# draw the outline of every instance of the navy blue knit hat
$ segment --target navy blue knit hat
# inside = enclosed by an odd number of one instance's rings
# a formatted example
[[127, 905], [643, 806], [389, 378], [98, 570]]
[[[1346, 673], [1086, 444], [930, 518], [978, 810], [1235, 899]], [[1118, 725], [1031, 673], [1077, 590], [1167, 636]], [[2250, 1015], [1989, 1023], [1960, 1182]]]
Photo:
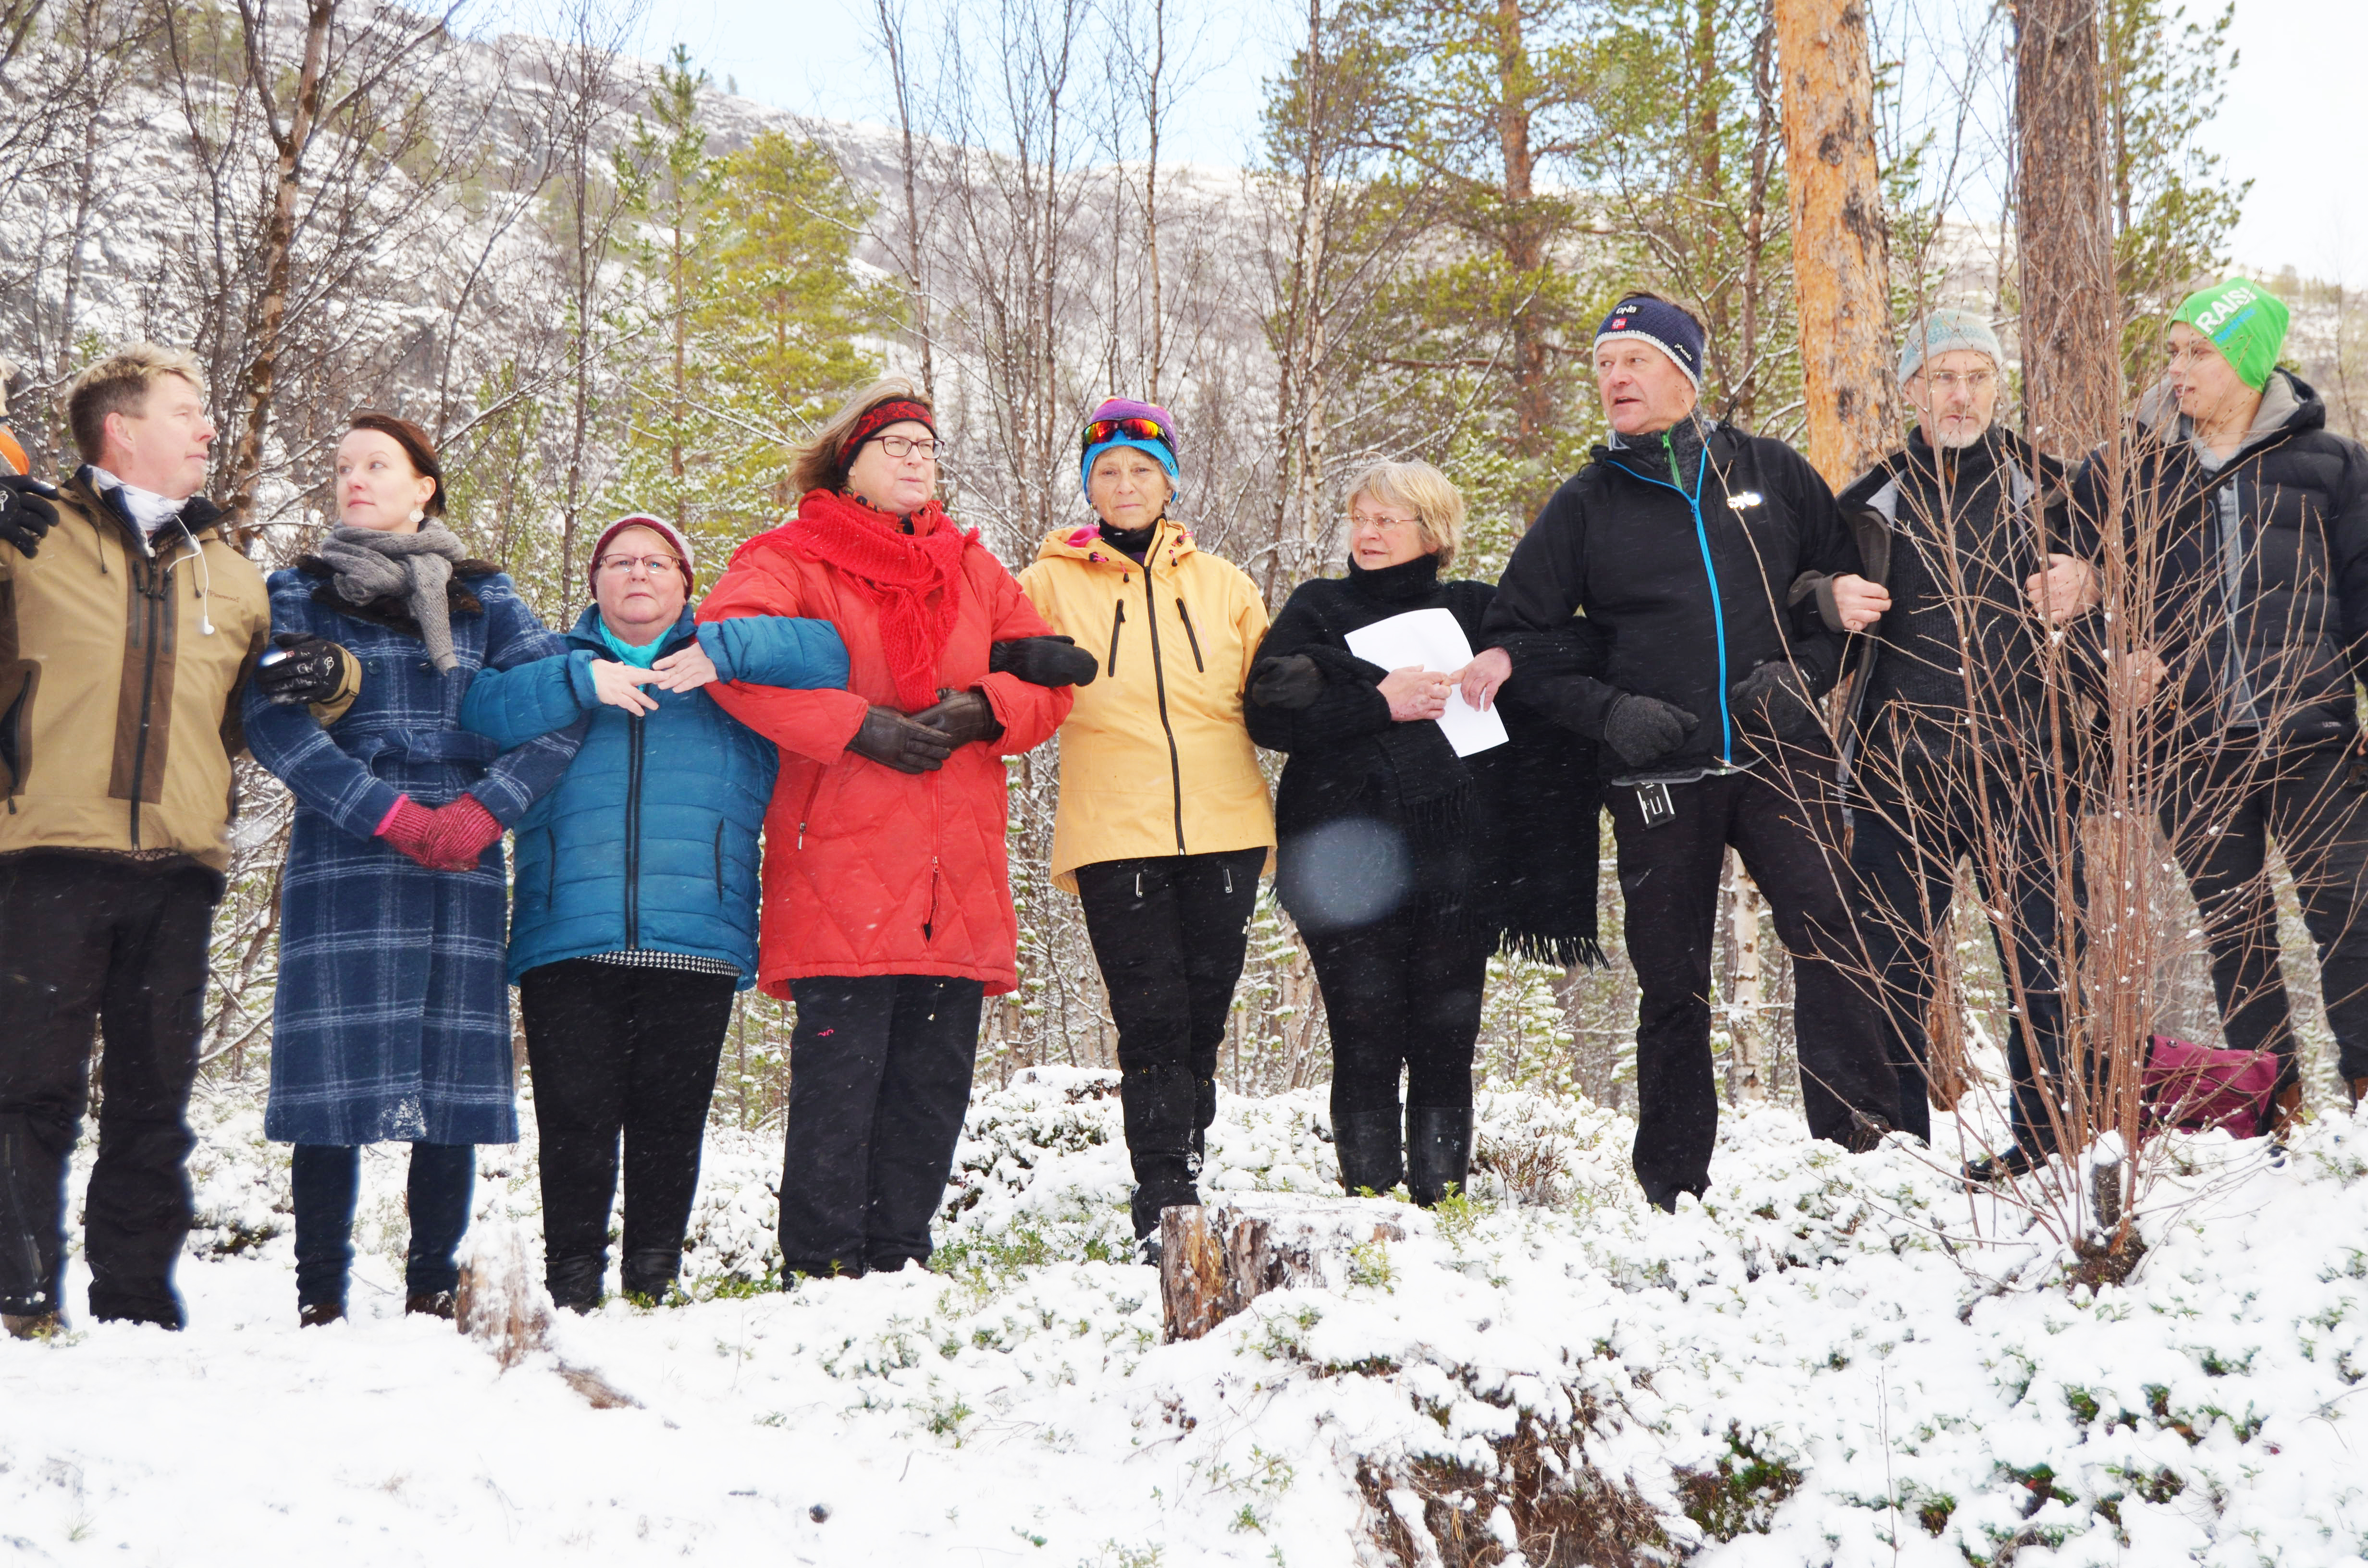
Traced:
[[1620, 339], [1634, 339], [1647, 343], [1666, 355], [1688, 378], [1699, 394], [1702, 384], [1702, 363], [1704, 343], [1702, 328], [1688, 313], [1669, 302], [1652, 297], [1633, 296], [1623, 299], [1604, 320], [1595, 338], [1595, 346]]

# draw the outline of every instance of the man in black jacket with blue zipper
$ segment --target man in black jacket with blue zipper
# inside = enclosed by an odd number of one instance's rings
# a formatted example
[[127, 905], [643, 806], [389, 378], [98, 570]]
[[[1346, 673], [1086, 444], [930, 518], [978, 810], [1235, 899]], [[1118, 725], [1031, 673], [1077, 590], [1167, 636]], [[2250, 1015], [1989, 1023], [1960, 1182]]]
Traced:
[[[1487, 640], [1508, 651], [1525, 699], [1601, 745], [1619, 853], [1626, 946], [1642, 991], [1637, 1031], [1638, 1127], [1633, 1163], [1649, 1199], [1672, 1210], [1680, 1192], [1704, 1193], [1719, 1106], [1711, 1051], [1711, 957], [1720, 876], [1730, 844], [1768, 898], [1794, 967], [1796, 1050], [1812, 1133], [1861, 1150], [1881, 1141], [1897, 1109], [1897, 1085], [1884, 1051], [1881, 1010], [1850, 919], [1830, 739], [1814, 705], [1839, 674], [1840, 642], [1810, 608], [1787, 605], [1787, 589], [1803, 573], [1857, 573], [1859, 553], [1825, 483], [1795, 450], [1705, 420], [1698, 412], [1703, 333], [1690, 312], [1650, 294], [1630, 293], [1603, 322], [1594, 344], [1597, 384], [1614, 437], [1550, 500], [1512, 555], [1486, 621]], [[1557, 643], [1575, 636], [1600, 651], [1600, 675], [1574, 675], [1550, 659]]]

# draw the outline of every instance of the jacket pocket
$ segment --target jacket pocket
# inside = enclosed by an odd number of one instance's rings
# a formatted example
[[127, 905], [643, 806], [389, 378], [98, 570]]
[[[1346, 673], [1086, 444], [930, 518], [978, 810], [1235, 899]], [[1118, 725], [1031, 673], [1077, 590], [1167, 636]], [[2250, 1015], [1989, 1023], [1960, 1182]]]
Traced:
[[717, 895], [720, 901], [726, 896], [726, 888], [724, 841], [727, 823], [719, 819], [715, 830], [713, 840], [713, 859], [714, 880]]
[[1108, 657], [1105, 663], [1104, 674], [1116, 676], [1121, 639], [1125, 618], [1125, 603], [1121, 598], [1115, 606], [1115, 617]]
[[1196, 671], [1205, 673], [1206, 667], [1197, 636], [1187, 608], [1185, 599], [1179, 595], [1175, 601], [1194, 657]]
[[0, 694], [10, 685], [17, 688], [0, 717], [0, 768], [6, 772], [5, 793], [11, 802], [22, 790], [32, 764], [32, 718], [41, 666], [27, 660], [0, 687]]

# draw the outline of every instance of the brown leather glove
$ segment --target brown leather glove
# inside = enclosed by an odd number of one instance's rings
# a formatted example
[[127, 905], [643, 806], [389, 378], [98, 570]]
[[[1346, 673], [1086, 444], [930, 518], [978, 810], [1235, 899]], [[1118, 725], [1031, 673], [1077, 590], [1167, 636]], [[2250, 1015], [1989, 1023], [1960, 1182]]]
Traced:
[[869, 710], [856, 734], [848, 742], [847, 749], [877, 763], [909, 775], [939, 769], [956, 744], [943, 733], [918, 722], [894, 709], [875, 704]]
[[964, 692], [940, 689], [937, 704], [912, 716], [913, 722], [945, 734], [956, 747], [972, 742], [998, 739], [1005, 733], [984, 693], [974, 688]]

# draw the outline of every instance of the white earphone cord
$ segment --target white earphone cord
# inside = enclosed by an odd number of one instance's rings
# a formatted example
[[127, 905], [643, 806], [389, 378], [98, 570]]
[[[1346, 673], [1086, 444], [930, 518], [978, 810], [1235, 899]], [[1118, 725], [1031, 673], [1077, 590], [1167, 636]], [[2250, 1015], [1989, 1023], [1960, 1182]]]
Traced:
[[175, 521], [191, 546], [199, 580], [197, 588], [200, 615], [200, 629], [203, 635], [213, 636], [215, 630], [211, 621], [206, 601], [210, 596], [210, 573], [205, 561], [201, 546], [184, 520], [176, 512]]

